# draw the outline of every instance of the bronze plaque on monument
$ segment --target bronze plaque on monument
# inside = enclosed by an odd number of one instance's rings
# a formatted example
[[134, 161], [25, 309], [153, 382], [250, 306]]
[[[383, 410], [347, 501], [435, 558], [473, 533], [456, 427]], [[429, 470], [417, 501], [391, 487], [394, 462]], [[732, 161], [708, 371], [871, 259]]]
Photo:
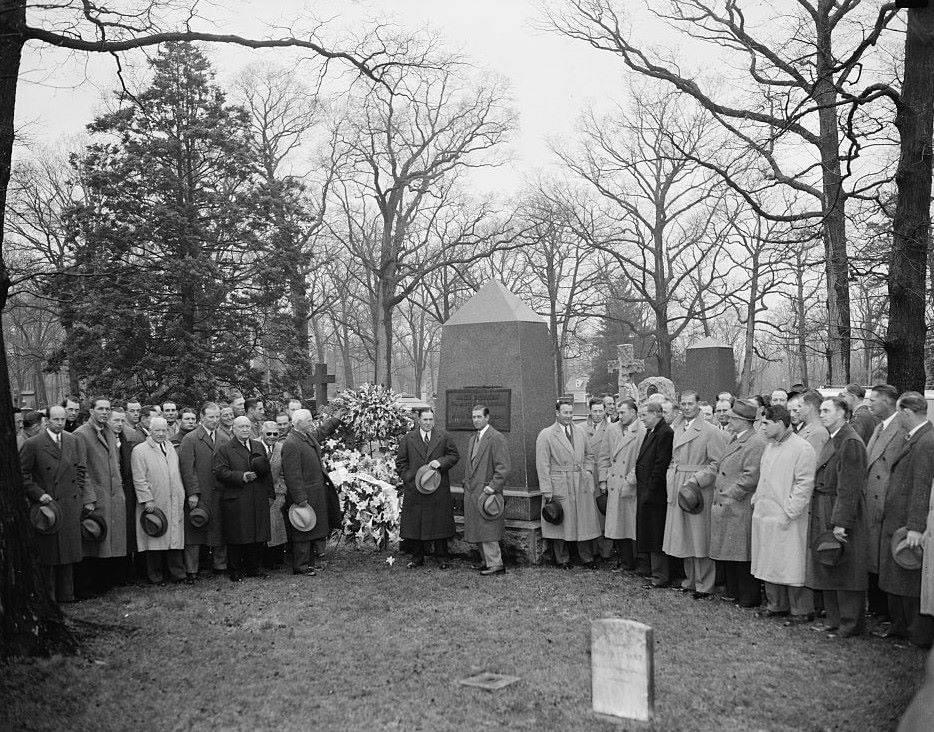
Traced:
[[475, 429], [472, 420], [472, 409], [475, 404], [484, 404], [490, 409], [490, 425], [502, 432], [509, 432], [511, 427], [511, 389], [494, 387], [467, 387], [460, 389], [448, 389], [445, 393], [445, 428], [449, 431], [471, 431]]

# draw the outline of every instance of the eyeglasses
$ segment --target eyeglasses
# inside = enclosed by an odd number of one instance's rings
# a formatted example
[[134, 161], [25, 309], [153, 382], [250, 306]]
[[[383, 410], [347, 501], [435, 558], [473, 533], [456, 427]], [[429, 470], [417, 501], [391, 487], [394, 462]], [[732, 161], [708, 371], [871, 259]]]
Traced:
[[274, 432], [264, 432], [264, 435], [267, 436], [277, 436], [279, 435], [278, 431]]

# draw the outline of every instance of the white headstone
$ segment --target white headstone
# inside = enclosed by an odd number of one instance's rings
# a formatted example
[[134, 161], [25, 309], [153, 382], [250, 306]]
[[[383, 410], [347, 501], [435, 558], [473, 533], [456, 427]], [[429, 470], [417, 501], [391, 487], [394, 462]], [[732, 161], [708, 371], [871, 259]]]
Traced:
[[594, 712], [616, 717], [650, 722], [654, 714], [654, 696], [653, 631], [650, 626], [630, 620], [612, 618], [591, 621], [592, 704]]

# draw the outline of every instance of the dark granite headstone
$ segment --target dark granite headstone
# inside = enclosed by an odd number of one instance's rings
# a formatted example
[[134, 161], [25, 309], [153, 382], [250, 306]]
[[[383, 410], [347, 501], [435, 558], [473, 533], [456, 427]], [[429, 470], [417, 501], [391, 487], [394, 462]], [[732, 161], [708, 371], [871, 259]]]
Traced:
[[679, 386], [696, 389], [699, 399], [714, 402], [718, 393], [725, 391], [733, 393], [736, 389], [736, 374], [733, 350], [731, 346], [713, 338], [705, 338], [687, 348], [685, 373], [690, 375], [690, 382]]
[[[462, 462], [451, 471], [452, 485], [457, 499], [472, 425], [467, 424], [472, 405], [481, 401], [490, 407], [494, 426], [505, 434], [512, 467], [506, 486], [507, 535], [512, 533], [520, 551], [534, 562], [540, 549], [540, 513], [541, 499], [535, 465], [535, 441], [540, 430], [554, 421], [555, 393], [550, 335], [545, 321], [499, 282], [489, 281], [443, 325], [440, 352], [437, 411], [439, 424], [455, 426], [450, 431], [462, 456]], [[508, 425], [497, 424], [497, 414], [508, 402]], [[516, 539], [515, 532], [526, 533]]]

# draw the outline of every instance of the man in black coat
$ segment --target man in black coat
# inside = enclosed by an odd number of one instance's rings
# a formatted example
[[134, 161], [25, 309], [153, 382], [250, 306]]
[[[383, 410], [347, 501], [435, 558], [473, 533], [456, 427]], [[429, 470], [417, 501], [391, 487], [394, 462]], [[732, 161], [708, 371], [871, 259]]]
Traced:
[[114, 433], [117, 445], [121, 478], [125, 487], [126, 517], [126, 547], [127, 551], [125, 568], [123, 578], [127, 583], [133, 583], [142, 578], [145, 571], [144, 562], [138, 554], [136, 540], [136, 506], [137, 502], [132, 475], [131, 460], [132, 451], [136, 443], [126, 435], [127, 426], [126, 422], [127, 416], [123, 408], [119, 407], [113, 407], [111, 413], [108, 424]]
[[[445, 431], [435, 426], [433, 409], [426, 407], [419, 411], [419, 425], [403, 437], [399, 443], [396, 462], [397, 471], [403, 481], [404, 489], [400, 534], [401, 538], [412, 542], [412, 560], [407, 566], [412, 568], [424, 565], [424, 557], [428, 542], [434, 542], [436, 556], [442, 569], [447, 568], [447, 540], [455, 535], [453, 511], [453, 501], [450, 490], [449, 470], [459, 461], [459, 455], [453, 440]], [[433, 493], [424, 494], [417, 489], [415, 479], [417, 471], [425, 465], [440, 472], [440, 485]]]
[[270, 537], [269, 500], [274, 497], [267, 449], [261, 441], [251, 439], [251, 423], [247, 417], [239, 417], [233, 422], [234, 438], [217, 449], [214, 460], [214, 473], [221, 491], [220, 506], [222, 528], [227, 550], [229, 577], [234, 582], [241, 581], [244, 573], [251, 577], [265, 577], [260, 568], [261, 550]]
[[646, 433], [639, 451], [635, 468], [637, 487], [637, 527], [636, 532], [637, 552], [649, 554], [652, 577], [651, 586], [655, 588], [668, 587], [670, 580], [668, 557], [662, 552], [667, 506], [667, 471], [672, 458], [673, 430], [664, 418], [662, 406], [654, 401], [639, 406], [640, 418], [646, 428]]

